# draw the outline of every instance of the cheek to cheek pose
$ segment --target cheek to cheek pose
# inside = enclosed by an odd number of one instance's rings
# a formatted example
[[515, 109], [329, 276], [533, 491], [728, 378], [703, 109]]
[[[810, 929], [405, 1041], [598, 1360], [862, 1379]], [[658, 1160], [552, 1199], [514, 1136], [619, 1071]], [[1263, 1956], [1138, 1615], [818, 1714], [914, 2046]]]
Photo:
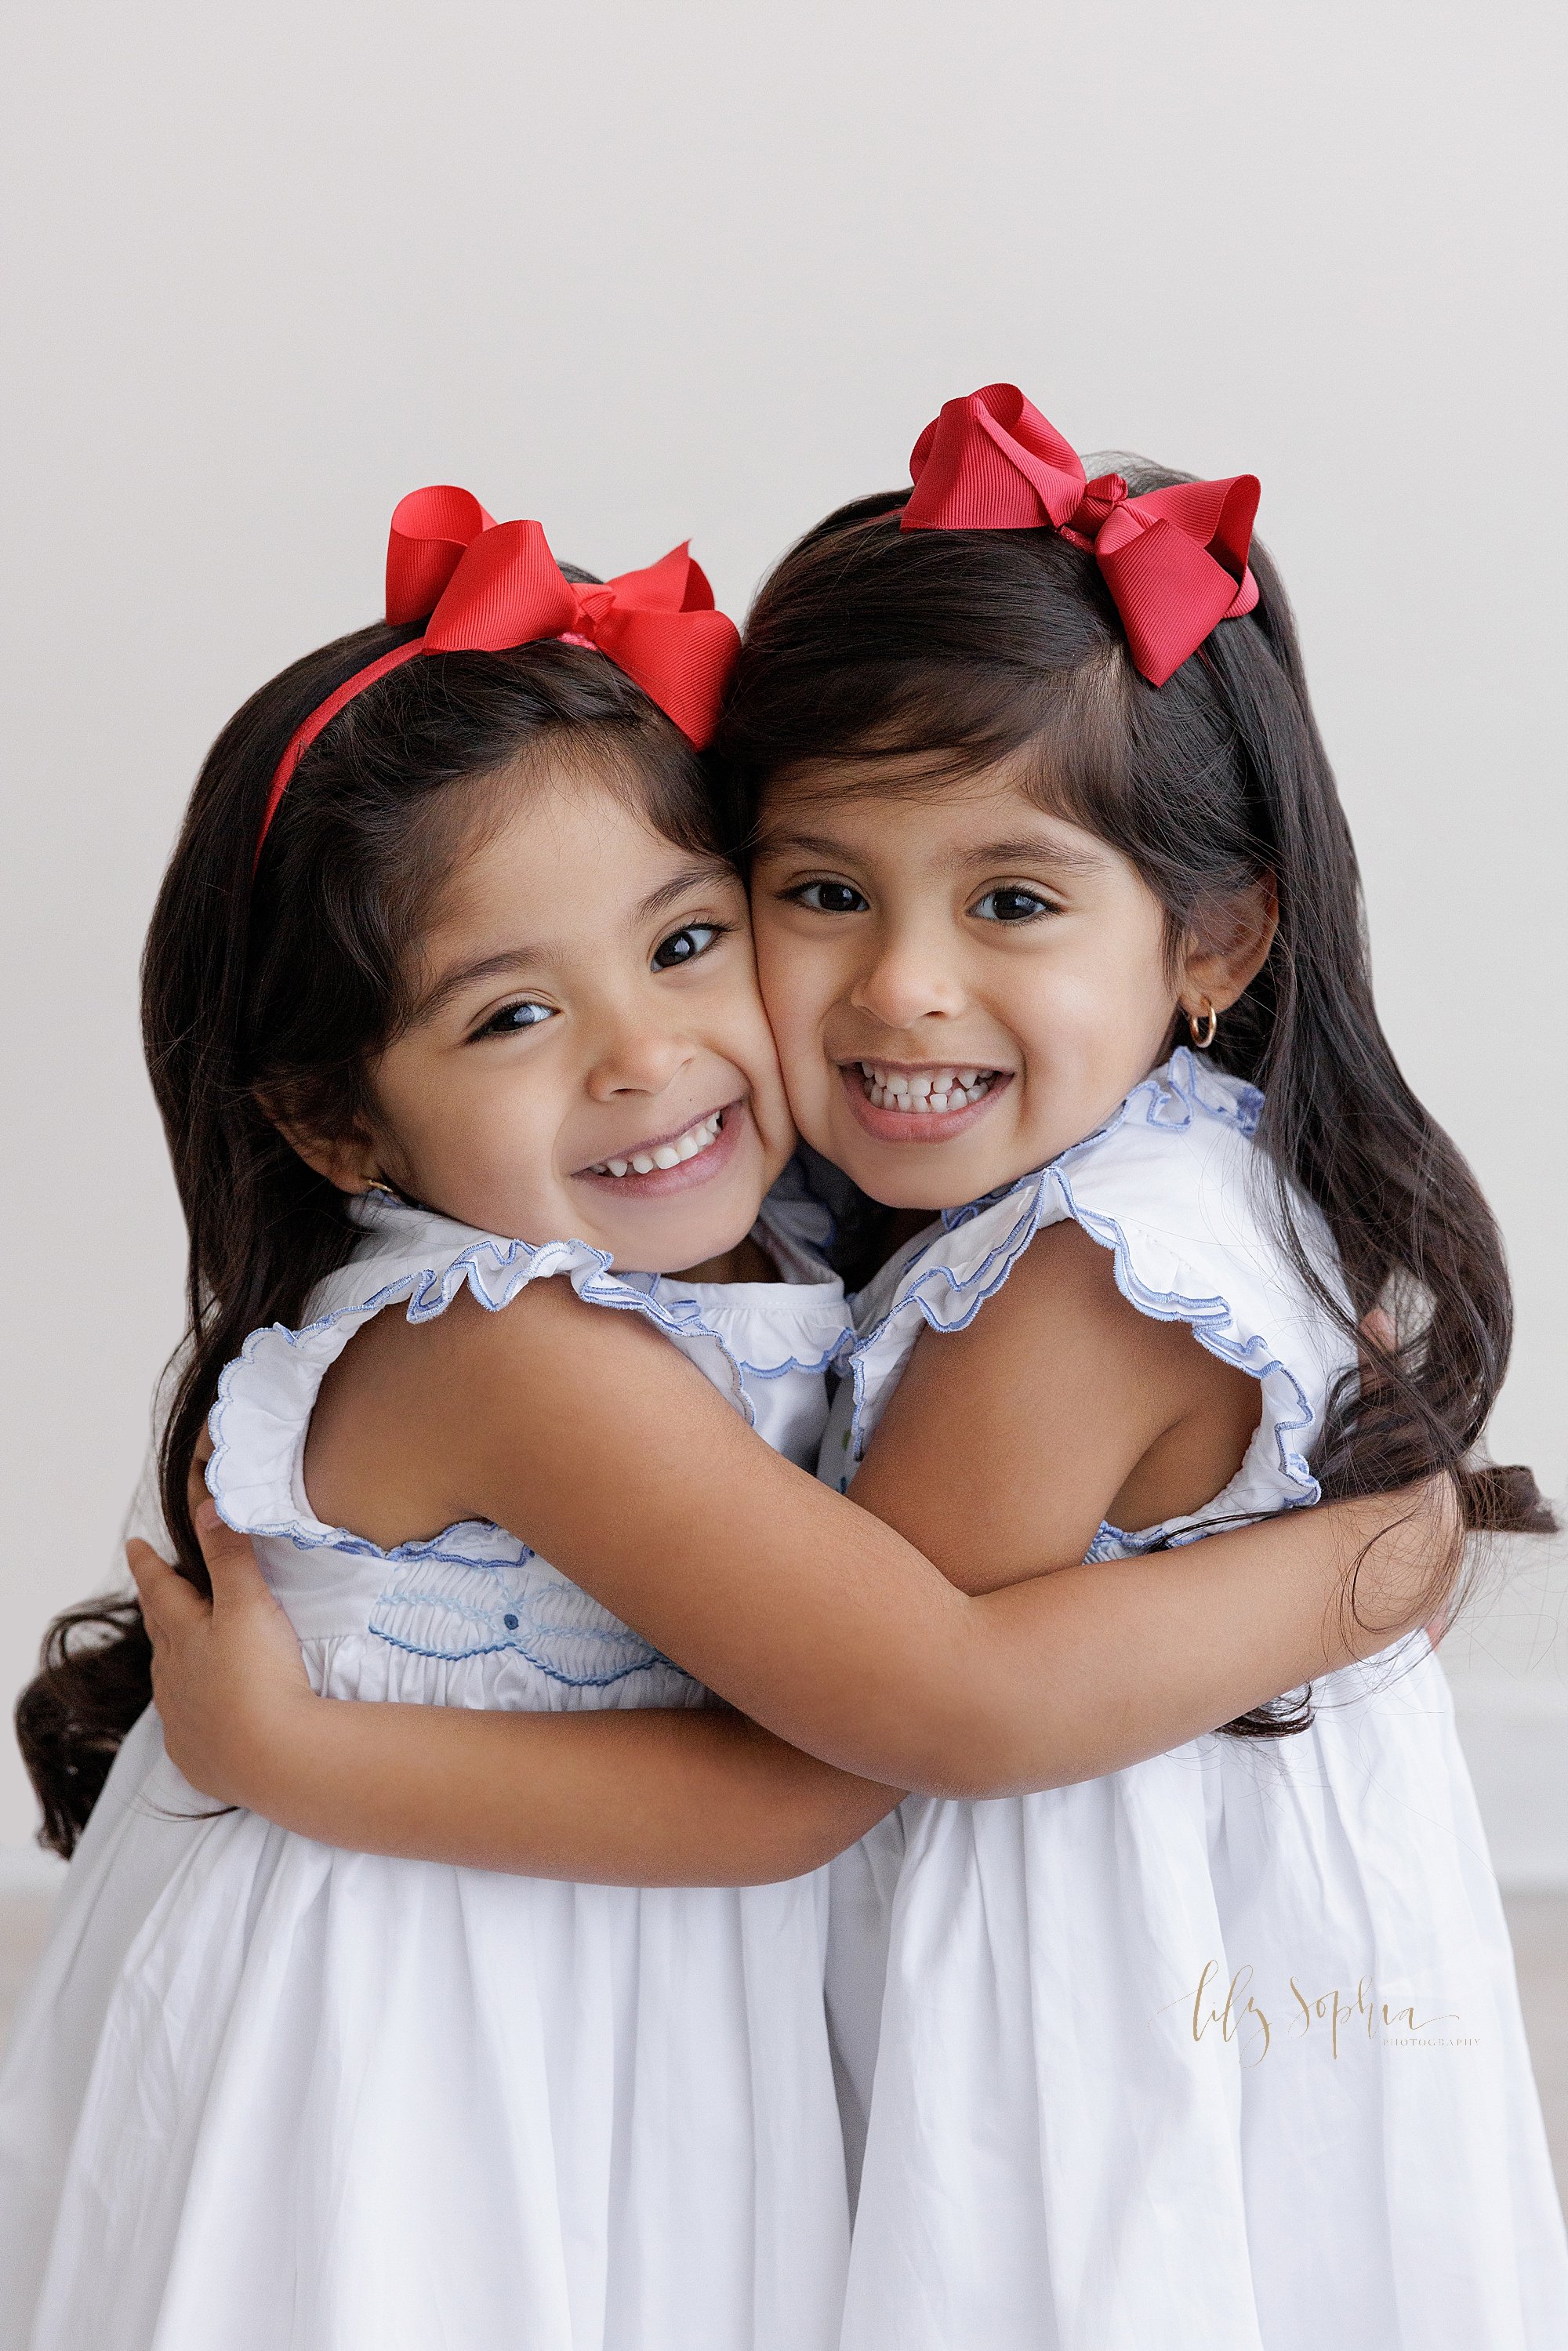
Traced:
[[[1189, 982], [1220, 1008], [1268, 987], [1272, 869], [1252, 862], [1176, 967], [1158, 893], [1117, 826], [1053, 804], [1048, 874], [1007, 745], [956, 763], [974, 802], [947, 851], [1009, 850], [941, 910], [895, 843], [941, 804], [868, 794], [886, 869], [822, 848], [812, 764], [865, 766], [861, 684], [767, 626], [810, 540], [768, 591], [732, 707], [727, 773], [743, 816], [818, 833], [808, 872], [758, 867], [756, 895], [790, 1089], [808, 1136], [915, 1230], [851, 1325], [814, 1207], [782, 1165], [790, 1139], [732, 880], [684, 745], [706, 727], [643, 652], [695, 597], [689, 576], [550, 589], [549, 643], [467, 653], [440, 608], [398, 665], [427, 604], [279, 680], [214, 755], [155, 925], [149, 1034], [193, 1231], [193, 1353], [163, 1434], [162, 1502], [185, 1575], [132, 1546], [147, 1611], [108, 1649], [46, 1673], [29, 1699], [41, 1786], [62, 1845], [78, 1832], [114, 1738], [144, 1702], [151, 1632], [160, 1709], [131, 1732], [86, 1833], [62, 1920], [0, 2091], [0, 2230], [37, 2344], [193, 2346], [217, 2303], [245, 2314], [236, 2346], [502, 2343], [807, 2350], [840, 2340], [850, 2169], [873, 2105], [857, 2324], [892, 2343], [1166, 2341], [1176, 2272], [1145, 2231], [1146, 2134], [1183, 2175], [1239, 2179], [1236, 2036], [1202, 2077], [1166, 2054], [1141, 2105], [1142, 1991], [1186, 1970], [1199, 1848], [1237, 1811], [1218, 1758], [1291, 1749], [1212, 1735], [1411, 1635], [1452, 1578], [1451, 1447], [1427, 1423], [1368, 1480], [1318, 1458], [1336, 1430], [1324, 1399], [1381, 1285], [1280, 1275], [1300, 1346], [1277, 1361], [1189, 1290], [1140, 1291], [1109, 1220], [1155, 1230], [1240, 1195], [1259, 1130], [1250, 1087], [1166, 1058]], [[1086, 1913], [1069, 1863], [969, 1886], [951, 1939], [923, 1902], [919, 1824], [996, 1822], [1031, 1857], [1040, 1803], [957, 1802], [1032, 1789], [1061, 1800], [1061, 1846], [1101, 1872]], [[777, 980], [770, 908], [840, 957], [840, 918], [922, 928], [926, 968], [894, 990], [801, 973], [801, 1031]], [[905, 2095], [922, 1983], [941, 2022], [989, 2016], [993, 2039], [950, 2046], [998, 2117]], [[1081, 861], [1078, 965], [1053, 995], [1014, 941]], [[1119, 1976], [1076, 2043], [1065, 1936], [1098, 1920]], [[979, 1111], [1002, 1142], [930, 1175], [898, 1138]], [[1499, 2124], [1538, 2179], [1519, 2099], [1517, 2022], [1500, 1976]], [[1176, 1150], [1102, 1167], [1103, 1207], [1071, 1171], [1113, 1128]], [[214, 1398], [214, 1495], [193, 1525], [185, 1470]], [[882, 2087], [869, 2088], [881, 1953], [895, 1954]], [[496, 565], [476, 520], [439, 517], [460, 621], [464, 533]], [[115, 2265], [76, 2257], [87, 2209], [114, 2228]], [[1113, 684], [1125, 649], [1091, 595], [1088, 633]], [[1237, 2188], [1222, 2217], [1229, 2320], [1238, 2278]], [[915, 676], [926, 719], [974, 678]], [[1233, 1291], [1260, 1328], [1274, 1256]], [[537, 549], [509, 548], [536, 631]], [[1439, 1703], [1430, 1756], [1462, 1813]], [[1231, 1217], [1225, 1267], [1271, 1244]], [[1475, 1883], [1483, 1944], [1496, 1955], [1495, 1889]], [[1377, 1343], [1376, 1382], [1402, 1395], [1399, 1353]], [[885, 2153], [907, 2125], [913, 2185]], [[1061, 2125], [1046, 2160], [1036, 2092]]]

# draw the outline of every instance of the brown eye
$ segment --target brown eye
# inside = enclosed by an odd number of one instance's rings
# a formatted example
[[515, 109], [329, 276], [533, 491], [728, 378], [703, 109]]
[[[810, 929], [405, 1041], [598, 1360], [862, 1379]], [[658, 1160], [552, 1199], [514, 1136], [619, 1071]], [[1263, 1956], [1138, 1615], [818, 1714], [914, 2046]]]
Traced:
[[821, 881], [808, 883], [788, 894], [809, 910], [833, 914], [847, 914], [868, 910], [868, 902], [852, 885], [838, 881]]
[[506, 1007], [491, 1016], [475, 1033], [475, 1038], [514, 1035], [537, 1026], [554, 1017], [552, 1008], [532, 1000], [524, 1000]]
[[980, 920], [1014, 924], [1030, 921], [1041, 914], [1057, 911], [1051, 903], [1034, 892], [1016, 884], [989, 890], [970, 910]]
[[694, 961], [708, 950], [723, 933], [720, 925], [709, 924], [693, 924], [682, 927], [660, 943], [652, 958], [652, 967], [655, 971], [674, 968]]

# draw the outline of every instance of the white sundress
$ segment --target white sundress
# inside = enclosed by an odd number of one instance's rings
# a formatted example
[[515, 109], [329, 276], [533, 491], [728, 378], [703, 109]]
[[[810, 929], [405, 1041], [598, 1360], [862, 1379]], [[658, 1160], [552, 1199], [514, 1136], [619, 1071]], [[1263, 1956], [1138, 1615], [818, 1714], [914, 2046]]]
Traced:
[[[1269, 1743], [1212, 1734], [1107, 1777], [1026, 1797], [970, 1803], [915, 1798], [835, 1866], [833, 2000], [862, 2103], [873, 2047], [869, 2133], [854, 2228], [843, 2351], [1563, 2351], [1568, 2345], [1568, 2252], [1519, 2009], [1510, 1941], [1442, 1672], [1424, 1634], [1313, 1685], [1312, 1729]], [[1253, 1137], [1262, 1098], [1184, 1050], [1133, 1092], [1106, 1128], [900, 1256], [857, 1303], [861, 1337], [824, 1445], [822, 1475], [843, 1486], [921, 1331], [966, 1328], [1043, 1227], [1070, 1217], [1113, 1253], [1118, 1288], [1144, 1313], [1188, 1322], [1201, 1343], [1259, 1379], [1262, 1416], [1239, 1477], [1206, 1510], [1134, 1535], [1105, 1526], [1090, 1556], [1120, 1557], [1201, 1533], [1207, 1520], [1312, 1503], [1319, 1492], [1305, 1457], [1348, 1343], [1308, 1295], [1269, 1227]], [[888, 1952], [879, 2043], [866, 1991], [882, 1943]]]
[[[0, 2075], [0, 2340], [9, 2351], [829, 2351], [837, 2342], [849, 2233], [842, 2147], [821, 1999], [827, 1873], [768, 1887], [685, 1890], [570, 1885], [333, 1850], [241, 1812], [215, 1817], [168, 1763], [151, 1709], [131, 1732], [72, 1865], [54, 1932]], [[382, 1201], [367, 1207], [361, 1251], [323, 1287], [307, 1327], [259, 1331], [223, 1377], [209, 1482], [227, 1520], [255, 1533], [265, 1571], [297, 1626], [315, 1687], [334, 1696], [508, 1709], [700, 1706], [706, 1693], [510, 1533], [476, 1522], [388, 1552], [313, 1517], [300, 1480], [306, 1429], [322, 1376], [356, 1329], [378, 1311], [439, 1315], [464, 1286], [498, 1310], [538, 1278], [566, 1277], [586, 1301], [648, 1316], [789, 1457], [812, 1466], [826, 1420], [826, 1369], [849, 1335], [841, 1285], [805, 1244], [806, 1204], [774, 1201], [757, 1229], [787, 1280], [727, 1287], [612, 1272], [605, 1255], [572, 1240], [535, 1249]]]

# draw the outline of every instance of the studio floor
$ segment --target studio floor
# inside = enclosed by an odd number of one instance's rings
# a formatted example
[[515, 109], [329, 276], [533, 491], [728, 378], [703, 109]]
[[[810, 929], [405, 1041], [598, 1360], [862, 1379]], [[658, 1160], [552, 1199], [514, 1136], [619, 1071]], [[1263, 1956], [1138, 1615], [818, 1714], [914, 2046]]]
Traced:
[[[1568, 2203], [1568, 1894], [1532, 1894], [1510, 1896], [1506, 1906], [1513, 1939], [1521, 2000], [1561, 2192]], [[12, 2016], [47, 1931], [53, 1897], [47, 1893], [28, 1891], [0, 1895], [0, 2043], [8, 2035]]]

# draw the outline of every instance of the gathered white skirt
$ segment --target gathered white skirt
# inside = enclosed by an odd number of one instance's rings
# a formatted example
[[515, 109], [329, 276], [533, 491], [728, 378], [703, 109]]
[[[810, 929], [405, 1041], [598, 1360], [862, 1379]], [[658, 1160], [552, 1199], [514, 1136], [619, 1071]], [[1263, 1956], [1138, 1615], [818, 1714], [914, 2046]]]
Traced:
[[1258, 1744], [1214, 1735], [1105, 1778], [1018, 1800], [971, 1804], [908, 1799], [849, 2292], [844, 2351], [1562, 2351], [1568, 2343], [1568, 2251], [1518, 2004], [1509, 1938], [1440, 1665], [1421, 1635], [1399, 1652], [1322, 1679], [1307, 1733]]
[[[0, 2077], [0, 2343], [24, 2351], [829, 2351], [837, 2345], [848, 2231], [841, 2138], [822, 2012], [826, 1873], [770, 1887], [699, 1890], [578, 1886], [336, 1851], [237, 1811], [215, 1817], [169, 1763], [152, 1711], [129, 1738], [70, 1870], [55, 1930]], [[507, 1705], [506, 1658], [443, 1663], [362, 1638], [307, 1645], [314, 1679], [335, 1695]], [[688, 1703], [693, 1685], [663, 1665], [622, 1685], [622, 1703]]]

